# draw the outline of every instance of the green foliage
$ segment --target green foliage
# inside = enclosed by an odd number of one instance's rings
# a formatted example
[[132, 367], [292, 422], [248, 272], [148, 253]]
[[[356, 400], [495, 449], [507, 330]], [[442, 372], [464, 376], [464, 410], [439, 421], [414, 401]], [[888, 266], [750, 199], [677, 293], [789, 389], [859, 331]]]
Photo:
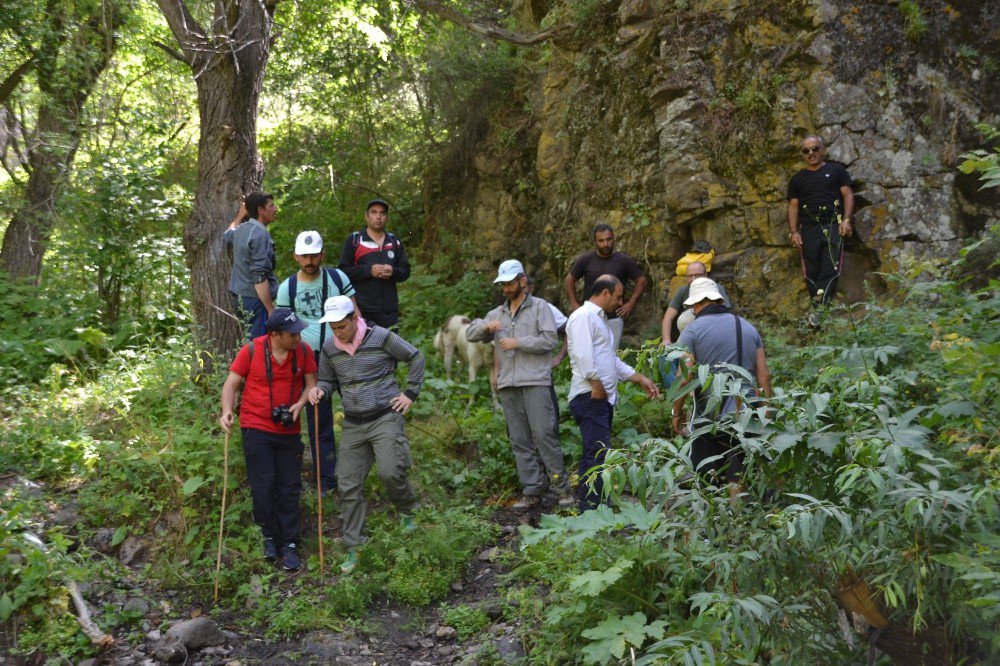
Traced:
[[482, 609], [463, 604], [456, 606], [443, 606], [441, 620], [443, 624], [455, 628], [459, 640], [464, 641], [476, 635], [490, 624], [490, 618]]
[[385, 518], [373, 520], [372, 537], [361, 552], [358, 570], [367, 577], [375, 589], [383, 590], [390, 598], [415, 606], [426, 606], [441, 599], [448, 594], [451, 584], [462, 576], [473, 553], [493, 536], [496, 527], [484, 519], [482, 507], [467, 506], [440, 511], [428, 509], [417, 513], [418, 529], [401, 539], [401, 528], [394, 525], [391, 529], [383, 523]]
[[916, 0], [900, 0], [898, 7], [904, 19], [906, 35], [908, 39], [915, 42], [920, 40], [928, 30], [928, 26], [926, 18], [920, 5]]
[[[1000, 146], [995, 146], [993, 150], [979, 149], [969, 152], [961, 156], [962, 162], [959, 166], [959, 170], [966, 174], [979, 173], [982, 184], [981, 189], [1000, 187]], [[986, 124], [979, 124], [978, 129], [988, 142], [995, 142], [1000, 140], [1000, 129]]]
[[[489, 276], [477, 271], [467, 271], [456, 283], [448, 284], [434, 273], [414, 275], [400, 286], [400, 308], [402, 313], [419, 313], [419, 316], [408, 317], [404, 322], [407, 339], [416, 345], [431, 341], [436, 332], [449, 316], [463, 314], [472, 318], [483, 315], [493, 307], [490, 299], [495, 290]], [[447, 299], [441, 296], [446, 293]]]
[[40, 654], [54, 659], [77, 660], [90, 656], [94, 651], [89, 640], [80, 630], [71, 609], [66, 583], [73, 576], [84, 570], [67, 551], [70, 541], [58, 532], [49, 532], [47, 545], [32, 532], [38, 528], [29, 519], [36, 512], [10, 489], [0, 491], [4, 509], [0, 511], [0, 636], [6, 636], [3, 642], [16, 647], [10, 654], [21, 655]]
[[[635, 649], [638, 663], [847, 663], [862, 658], [838, 631], [836, 592], [855, 576], [867, 583], [890, 622], [915, 629], [946, 628], [955, 641], [994, 658], [1000, 653], [1000, 562], [993, 554], [1000, 525], [1000, 490], [996, 440], [1000, 407], [1000, 336], [994, 325], [1000, 305], [995, 288], [970, 293], [936, 276], [914, 282], [909, 274], [903, 303], [893, 308], [873, 307], [862, 320], [831, 321], [820, 339], [807, 346], [768, 345], [777, 394], [767, 407], [753, 404], [717, 424], [695, 422], [695, 434], [717, 427], [734, 434], [746, 456], [743, 499], [734, 501], [699, 478], [690, 467], [688, 439], [623, 438], [622, 446], [611, 451], [602, 472], [613, 506], [572, 517], [544, 516], [538, 528], [524, 530], [518, 578], [545, 586], [549, 593], [534, 642], [533, 657], [545, 661], [608, 663]], [[711, 402], [739, 393], [741, 382], [725, 372], [698, 376]], [[668, 390], [668, 400], [681, 393], [679, 380]]]

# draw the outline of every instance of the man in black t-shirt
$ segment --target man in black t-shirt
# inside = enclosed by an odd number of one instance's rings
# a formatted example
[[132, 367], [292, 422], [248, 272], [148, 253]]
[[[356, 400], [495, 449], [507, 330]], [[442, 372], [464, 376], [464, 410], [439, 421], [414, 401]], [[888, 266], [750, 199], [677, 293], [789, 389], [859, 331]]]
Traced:
[[842, 165], [825, 162], [826, 150], [821, 137], [809, 136], [802, 141], [801, 150], [806, 167], [795, 174], [790, 181], [787, 192], [788, 208], [787, 213], [791, 242], [800, 251], [804, 273], [812, 305], [827, 304], [834, 296], [842, 265], [843, 239], [852, 235], [851, 216], [855, 207], [850, 175]]
[[581, 304], [577, 297], [576, 290], [577, 281], [583, 276], [584, 284], [583, 302], [590, 298], [593, 284], [600, 276], [608, 274], [615, 276], [625, 287], [630, 279], [636, 283], [629, 299], [608, 316], [608, 324], [613, 336], [615, 349], [619, 348], [625, 318], [630, 314], [647, 286], [647, 279], [642, 270], [633, 258], [614, 249], [615, 240], [613, 228], [605, 224], [599, 224], [594, 227], [593, 238], [596, 248], [579, 256], [572, 266], [564, 281], [564, 289], [571, 307], [571, 311], [579, 308]]

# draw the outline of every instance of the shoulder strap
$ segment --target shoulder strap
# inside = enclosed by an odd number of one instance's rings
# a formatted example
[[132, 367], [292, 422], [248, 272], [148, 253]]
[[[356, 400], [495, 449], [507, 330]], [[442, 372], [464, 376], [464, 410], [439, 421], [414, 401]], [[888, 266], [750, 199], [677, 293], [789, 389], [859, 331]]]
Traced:
[[288, 293], [289, 297], [289, 306], [294, 312], [295, 306], [295, 302], [297, 290], [297, 272], [291, 275], [289, 279]]
[[248, 348], [249, 364], [252, 365], [255, 347], [255, 340], [251, 340], [249, 344], [248, 343]]
[[742, 329], [741, 322], [739, 316], [733, 313], [734, 321], [735, 319], [736, 335], [736, 360], [734, 364], [739, 367], [742, 367], [742, 356], [743, 350]]
[[[343, 294], [344, 285], [342, 280], [340, 276], [341, 275], [340, 271], [335, 268], [327, 268], [327, 272], [337, 287], [338, 291]], [[326, 293], [324, 290], [324, 301], [325, 303]]]
[[394, 250], [398, 251], [400, 247], [400, 242], [394, 234], [390, 232], [386, 232], [388, 240], [390, 241]]

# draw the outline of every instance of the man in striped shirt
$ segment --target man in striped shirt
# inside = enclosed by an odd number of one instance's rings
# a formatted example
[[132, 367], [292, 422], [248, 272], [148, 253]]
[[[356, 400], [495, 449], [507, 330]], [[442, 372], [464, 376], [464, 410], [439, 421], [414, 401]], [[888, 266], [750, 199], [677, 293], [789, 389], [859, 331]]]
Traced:
[[[402, 515], [402, 522], [407, 532], [415, 528], [411, 514], [419, 504], [407, 477], [407, 469], [413, 465], [403, 417], [416, 398], [422, 385], [425, 362], [421, 353], [412, 345], [390, 330], [374, 324], [369, 325], [358, 315], [350, 298], [336, 295], [326, 300], [322, 322], [329, 324], [333, 336], [325, 342], [321, 353], [318, 384], [309, 394], [310, 403], [317, 404], [336, 389], [340, 393], [344, 414], [337, 479], [340, 490], [344, 537], [349, 552], [340, 569], [348, 574], [357, 564], [357, 550], [366, 540], [362, 535], [366, 516], [364, 485], [373, 463], [390, 499]], [[394, 372], [399, 362], [408, 363], [407, 387], [401, 392]]]

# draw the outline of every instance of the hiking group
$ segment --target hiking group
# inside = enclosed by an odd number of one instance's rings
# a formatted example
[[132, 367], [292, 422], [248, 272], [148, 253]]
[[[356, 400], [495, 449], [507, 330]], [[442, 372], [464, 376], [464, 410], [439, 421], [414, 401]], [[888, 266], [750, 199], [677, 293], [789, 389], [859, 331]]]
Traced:
[[[324, 265], [324, 238], [315, 230], [297, 235], [293, 254], [300, 269], [279, 284], [275, 274], [275, 248], [267, 228], [278, 216], [273, 195], [252, 191], [223, 235], [234, 256], [229, 288], [249, 339], [233, 360], [222, 390], [220, 426], [229, 434], [238, 414], [255, 522], [263, 532], [263, 555], [290, 571], [299, 569], [303, 446], [299, 427], [304, 411], [320, 496], [338, 492], [347, 555], [339, 569], [348, 574], [357, 566], [367, 514], [364, 487], [373, 464], [406, 532], [415, 529], [413, 514], [420, 504], [406, 473], [413, 463], [403, 417], [420, 394], [426, 361], [420, 351], [396, 332], [400, 319], [397, 285], [410, 277], [410, 265], [402, 241], [386, 229], [390, 206], [384, 199], [372, 199], [365, 209], [365, 228], [347, 235], [335, 267]], [[620, 381], [636, 383], [651, 400], [662, 397], [656, 383], [624, 362], [618, 355], [625, 323], [649, 285], [638, 261], [615, 249], [614, 228], [600, 223], [592, 231], [593, 249], [578, 256], [562, 282], [570, 316], [532, 292], [534, 283], [519, 259], [501, 261], [494, 281], [502, 291], [503, 303], [466, 326], [467, 341], [493, 344], [493, 382], [503, 409], [521, 491], [511, 508], [517, 512], [541, 505], [545, 493], [553, 493], [557, 506], [590, 510], [605, 501], [599, 469], [612, 445], [611, 434]], [[717, 404], [694, 390], [672, 404], [672, 432], [687, 436], [698, 421], [715, 420], [772, 394], [762, 336], [750, 322], [736, 314], [723, 286], [708, 277], [715, 254], [710, 245], [700, 240], [677, 264], [678, 285], [666, 307], [661, 326], [663, 346], [684, 350], [660, 359], [663, 383], [696, 381], [690, 369], [702, 364], [718, 370], [728, 364], [746, 370], [736, 397]], [[854, 204], [849, 175], [841, 165], [826, 161], [823, 140], [809, 135], [800, 144], [805, 167], [791, 178], [787, 191], [790, 243], [799, 250], [810, 300], [816, 309], [830, 304], [842, 265], [843, 239], [853, 234], [850, 219]], [[704, 433], [702, 427], [691, 443], [691, 460], [697, 474], [738, 492], [742, 463], [741, 449], [724, 430]], [[583, 449], [574, 477], [566, 472], [559, 426], [560, 405], [551, 371], [568, 355], [572, 374], [566, 401], [580, 434]], [[333, 393], [339, 393], [343, 417], [339, 454], [334, 432]], [[399, 362], [408, 365], [405, 387], [395, 377]]]

